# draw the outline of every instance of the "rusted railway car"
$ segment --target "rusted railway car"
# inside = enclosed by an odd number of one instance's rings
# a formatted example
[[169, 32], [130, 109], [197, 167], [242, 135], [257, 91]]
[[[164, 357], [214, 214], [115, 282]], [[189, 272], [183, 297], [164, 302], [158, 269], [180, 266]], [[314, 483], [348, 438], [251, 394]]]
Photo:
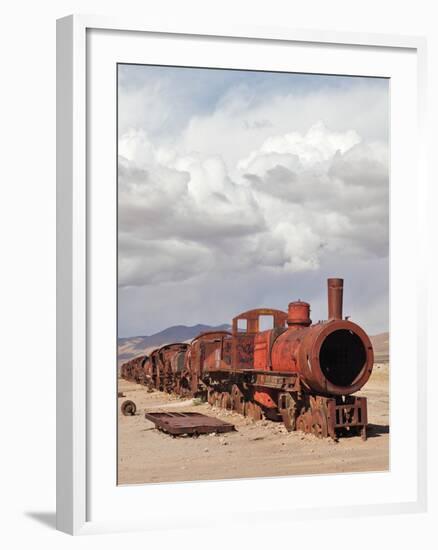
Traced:
[[[301, 301], [290, 302], [287, 312], [274, 309], [260, 308], [241, 313], [233, 319], [231, 332], [223, 331], [202, 333], [189, 344], [171, 344], [156, 350], [146, 359], [137, 358], [122, 366], [122, 376], [148, 384], [154, 388], [183, 395], [204, 396], [210, 404], [232, 409], [257, 420], [264, 416], [273, 420], [282, 420], [288, 430], [299, 430], [313, 433], [319, 437], [337, 437], [344, 434], [360, 434], [365, 440], [367, 421], [367, 399], [353, 395], [365, 385], [371, 374], [373, 366], [373, 349], [369, 338], [362, 328], [342, 316], [343, 279], [328, 279], [328, 320], [312, 324], [309, 304]], [[272, 321], [272, 328], [260, 331], [260, 319], [268, 315]], [[138, 374], [139, 364], [144, 372], [143, 378]]]
[[121, 367], [121, 377], [133, 381], [137, 383], [144, 384], [145, 382], [145, 364], [148, 360], [148, 355], [143, 355], [135, 358], [125, 363]]

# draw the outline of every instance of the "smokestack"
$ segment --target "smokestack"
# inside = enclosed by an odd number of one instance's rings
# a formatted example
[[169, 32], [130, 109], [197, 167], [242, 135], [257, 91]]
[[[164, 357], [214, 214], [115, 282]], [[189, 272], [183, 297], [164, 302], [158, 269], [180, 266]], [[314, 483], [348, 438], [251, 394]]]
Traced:
[[328, 278], [328, 320], [337, 319], [342, 319], [343, 301], [343, 279], [339, 278]]

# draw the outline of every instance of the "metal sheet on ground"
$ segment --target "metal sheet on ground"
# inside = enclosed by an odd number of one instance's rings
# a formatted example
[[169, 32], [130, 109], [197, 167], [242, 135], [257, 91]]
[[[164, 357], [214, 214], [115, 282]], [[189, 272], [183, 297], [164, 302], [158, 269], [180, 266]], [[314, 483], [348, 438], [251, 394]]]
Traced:
[[220, 420], [216, 418], [197, 413], [189, 412], [184, 413], [176, 412], [158, 412], [152, 413], [145, 413], [145, 418], [155, 423], [156, 427], [172, 435], [193, 434], [203, 434], [217, 432], [225, 433], [235, 430], [234, 425]]

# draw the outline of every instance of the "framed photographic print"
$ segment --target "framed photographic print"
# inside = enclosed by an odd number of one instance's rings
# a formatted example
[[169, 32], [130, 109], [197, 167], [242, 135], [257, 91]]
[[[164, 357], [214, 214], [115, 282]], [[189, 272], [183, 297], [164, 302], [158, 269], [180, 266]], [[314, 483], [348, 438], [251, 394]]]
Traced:
[[[152, 29], [137, 23], [73, 16], [58, 21], [58, 429], [58, 528], [69, 533], [158, 528], [173, 525], [211, 526], [226, 503], [227, 516], [238, 522], [334, 515], [422, 510], [425, 506], [425, 346], [418, 322], [426, 291], [422, 275], [425, 187], [422, 137], [424, 41], [416, 38], [269, 29]], [[405, 407], [408, 394], [417, 407]], [[275, 499], [257, 497], [275, 493]]]

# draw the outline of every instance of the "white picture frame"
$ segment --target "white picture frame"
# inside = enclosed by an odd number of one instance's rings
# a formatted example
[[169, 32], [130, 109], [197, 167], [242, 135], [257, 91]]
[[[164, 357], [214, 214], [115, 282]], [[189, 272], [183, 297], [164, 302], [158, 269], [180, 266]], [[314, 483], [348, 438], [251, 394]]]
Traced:
[[[417, 146], [406, 175], [415, 179], [412, 195], [406, 204], [399, 203], [391, 212], [393, 230], [401, 231], [402, 210], [411, 202], [418, 225], [411, 228], [412, 242], [408, 238], [407, 251], [415, 240], [419, 267], [425, 256], [425, 220], [421, 213], [426, 212], [425, 146], [423, 140], [425, 113], [425, 40], [418, 37], [245, 27], [181, 29], [172, 25], [153, 28], [138, 21], [74, 15], [58, 20], [57, 27], [57, 414], [57, 529], [72, 534], [79, 534], [120, 530], [163, 528], [171, 522], [176, 527], [187, 524], [187, 517], [178, 517], [170, 508], [164, 522], [151, 511], [130, 519], [118, 515], [116, 506], [93, 517], [89, 510], [94, 506], [89, 487], [93, 482], [93, 442], [97, 425], [102, 431], [100, 443], [115, 429], [114, 416], [100, 416], [98, 411], [107, 410], [107, 401], [97, 408], [93, 381], [96, 353], [91, 344], [95, 337], [93, 316], [97, 308], [89, 306], [93, 299], [94, 277], [90, 270], [94, 247], [90, 235], [96, 227], [96, 195], [90, 183], [94, 176], [89, 157], [95, 153], [90, 135], [90, 81], [96, 66], [90, 56], [91, 45], [97, 52], [101, 46], [90, 38], [90, 32], [96, 31], [106, 36], [106, 48], [116, 40], [109, 35], [119, 36], [129, 34], [136, 41], [142, 37], [171, 39], [172, 44], [166, 46], [166, 56], [171, 57], [179, 40], [220, 40], [231, 52], [245, 44], [265, 46], [299, 45], [310, 50], [313, 45], [332, 51], [337, 48], [362, 48], [376, 56], [406, 53], [415, 57], [410, 84], [412, 95], [406, 91], [400, 97], [408, 106], [415, 135], [410, 138]], [[316, 508], [279, 501], [252, 513], [257, 520], [283, 519], [292, 511], [296, 519], [349, 515], [424, 511], [426, 507], [426, 334], [414, 323], [415, 337], [403, 359], [397, 351], [397, 341], [390, 340], [395, 363], [412, 359], [415, 364], [415, 380], [409, 382], [416, 389], [418, 405], [413, 423], [417, 437], [409, 469], [413, 481], [409, 497], [398, 500], [350, 501], [329, 508], [323, 504]], [[414, 276], [418, 285], [411, 306], [418, 316], [426, 304], [426, 283], [420, 268], [411, 265], [400, 279], [400, 286]], [[253, 486], [278, 488], [288, 482], [282, 479], [234, 481], [232, 486], [214, 482], [219, 495], [237, 486], [251, 494]], [[184, 484], [165, 484], [148, 488], [156, 499], [174, 497], [177, 503]], [[189, 484], [194, 493], [191, 511], [202, 508], [202, 499], [211, 482]], [[145, 488], [135, 487], [129, 494], [119, 487], [121, 503], [126, 498], [144, 498]], [[191, 526], [212, 526], [215, 520], [191, 513]], [[392, 387], [391, 414], [399, 404], [402, 390]], [[115, 159], [103, 154], [100, 163], [108, 163], [107, 170], [115, 172]], [[368, 474], [354, 477], [354, 483], [365, 486], [369, 483]], [[393, 295], [391, 317], [396, 324], [399, 311]], [[238, 511], [232, 513], [234, 521], [247, 521], [250, 517]], [[404, 172], [397, 165], [398, 159], [391, 158], [392, 175]], [[99, 500], [119, 499], [103, 492]], [[105, 212], [107, 218], [114, 215], [114, 209]], [[327, 53], [327, 67], [334, 54]], [[130, 62], [124, 51], [121, 61]], [[110, 106], [113, 93], [104, 106]], [[105, 215], [103, 201], [99, 211]], [[102, 390], [111, 387], [102, 382]], [[107, 82], [102, 74], [101, 83]], [[405, 336], [400, 332], [399, 341]]]

